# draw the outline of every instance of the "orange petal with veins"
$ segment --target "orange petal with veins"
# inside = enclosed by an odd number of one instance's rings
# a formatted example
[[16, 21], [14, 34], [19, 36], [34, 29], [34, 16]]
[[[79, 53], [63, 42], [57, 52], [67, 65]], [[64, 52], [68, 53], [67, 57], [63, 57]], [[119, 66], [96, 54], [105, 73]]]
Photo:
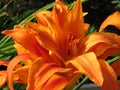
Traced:
[[[30, 70], [29, 78], [28, 82], [28, 86], [27, 90], [41, 90], [42, 86], [43, 85], [48, 82], [49, 84], [49, 78], [51, 81], [51, 78], [54, 74], [58, 72], [59, 73], [63, 73], [69, 71], [69, 69], [67, 69], [57, 66], [57, 64], [48, 62], [46, 62], [46, 59], [41, 58], [39, 59], [35, 61], [37, 62], [34, 62]], [[44, 88], [47, 87], [46, 85]]]
[[15, 30], [6, 30], [2, 32], [2, 33], [12, 37], [15, 41], [26, 49], [31, 53], [33, 54], [31, 55], [38, 56], [36, 57], [43, 55], [45, 52], [45, 54], [48, 53], [43, 47], [41, 47], [37, 40], [36, 41], [35, 34], [29, 29], [18, 26], [17, 26], [13, 29]]
[[[117, 35], [112, 33], [108, 33], [98, 32], [100, 33], [96, 33], [92, 34], [85, 38], [81, 44], [80, 49], [82, 54], [83, 53], [89, 52], [93, 52], [98, 56], [96, 57], [100, 57], [104, 59], [108, 57], [109, 56], [117, 54], [120, 50], [120, 37]], [[114, 49], [114, 53], [113, 51]]]
[[75, 58], [74, 58], [70, 61], [68, 62], [71, 64], [75, 67], [77, 68], [75, 69], [78, 69], [80, 73], [82, 73], [88, 76], [92, 81], [101, 86], [103, 82], [103, 78], [100, 66], [98, 61], [94, 53], [90, 52], [92, 53], [87, 53], [79, 56]]

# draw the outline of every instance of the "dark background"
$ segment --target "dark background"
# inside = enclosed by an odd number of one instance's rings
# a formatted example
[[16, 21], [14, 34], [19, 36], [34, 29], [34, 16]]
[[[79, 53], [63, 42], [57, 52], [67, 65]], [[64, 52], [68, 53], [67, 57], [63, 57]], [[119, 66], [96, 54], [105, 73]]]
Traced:
[[[24, 15], [26, 12], [27, 10], [29, 15], [31, 13], [32, 13], [36, 10], [54, 1], [55, 0], [0, 0], [0, 31], [5, 30], [3, 29], [8, 29], [13, 28], [14, 25], [20, 22], [16, 22], [17, 19], [19, 19], [19, 21], [23, 19], [24, 17], [25, 19]], [[92, 24], [95, 24], [98, 28], [101, 23], [107, 16], [115, 11], [120, 10], [120, 0], [85, 0], [87, 1], [83, 3], [83, 11], [88, 12], [88, 14], [85, 18], [85, 22]], [[76, 0], [63, 0], [63, 2], [68, 3], [70, 3]]]

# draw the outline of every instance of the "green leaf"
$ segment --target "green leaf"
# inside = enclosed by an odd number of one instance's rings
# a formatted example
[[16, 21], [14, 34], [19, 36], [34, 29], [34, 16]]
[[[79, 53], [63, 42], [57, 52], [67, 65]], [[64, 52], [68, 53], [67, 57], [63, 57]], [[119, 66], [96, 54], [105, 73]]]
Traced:
[[106, 61], [110, 64], [110, 65], [114, 63], [116, 61], [120, 59], [120, 56], [116, 56], [113, 58]]
[[87, 82], [88, 80], [89, 82], [89, 79], [87, 75], [86, 77], [84, 77], [82, 81], [72, 89], [75, 90], [79, 90], [81, 86]]
[[95, 32], [97, 32], [97, 30], [95, 26], [93, 25], [92, 24], [89, 28], [87, 33], [85, 34], [87, 35], [91, 34]]

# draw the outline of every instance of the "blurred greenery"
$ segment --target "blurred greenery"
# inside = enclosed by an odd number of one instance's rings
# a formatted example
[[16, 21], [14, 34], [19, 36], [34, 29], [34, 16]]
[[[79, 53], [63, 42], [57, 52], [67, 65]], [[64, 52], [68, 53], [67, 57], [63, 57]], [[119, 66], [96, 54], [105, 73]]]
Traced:
[[[30, 21], [34, 19], [34, 16], [33, 18], [32, 13], [35, 13], [39, 11], [39, 10], [43, 10], [50, 9], [53, 7], [53, 3], [51, 3], [55, 1], [56, 0], [0, 0], [0, 32], [1, 32], [6, 29], [11, 29], [17, 24], [24, 24], [24, 21]], [[88, 13], [85, 17], [85, 22], [91, 24], [90, 28], [89, 29], [89, 33], [88, 31], [87, 35], [93, 32], [97, 31], [97, 30], [102, 22], [103, 22], [106, 17], [115, 11], [120, 11], [120, 0], [81, 0], [84, 2], [83, 5], [83, 11]], [[0, 35], [0, 59], [5, 60], [9, 60], [16, 55], [16, 52], [13, 46], [14, 42], [10, 37], [5, 36], [1, 34]], [[64, 2], [70, 7], [68, 8], [73, 8], [71, 7], [75, 4], [73, 2], [77, 0], [61, 0]], [[17, 88], [14, 90], [25, 90], [25, 85], [18, 84], [14, 83], [15, 88]], [[9, 90], [7, 86], [7, 85], [1, 90]]]

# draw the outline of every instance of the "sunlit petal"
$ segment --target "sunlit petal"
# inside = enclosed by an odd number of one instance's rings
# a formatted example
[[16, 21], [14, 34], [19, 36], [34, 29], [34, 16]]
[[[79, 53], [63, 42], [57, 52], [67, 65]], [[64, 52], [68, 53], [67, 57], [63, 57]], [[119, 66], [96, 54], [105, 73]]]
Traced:
[[101, 25], [99, 31], [101, 32], [104, 28], [105, 30], [105, 27], [109, 25], [113, 25], [117, 27], [119, 30], [120, 28], [120, 12], [118, 11], [115, 12], [106, 18], [105, 20]]
[[22, 54], [29, 53], [29, 51], [19, 44], [17, 43], [15, 43], [14, 46], [17, 52], [17, 54]]
[[[81, 44], [80, 48], [81, 52], [82, 53], [89, 52], [93, 52], [98, 56], [102, 56], [100, 57], [105, 59], [107, 57], [111, 55], [114, 55], [118, 53], [120, 49], [120, 44], [119, 40], [120, 42], [120, 37], [115, 34], [109, 33], [104, 33], [100, 32], [102, 33], [98, 32], [100, 33], [95, 33], [90, 35], [86, 38], [85, 38]], [[114, 52], [112, 51], [114, 48]]]
[[96, 83], [101, 86], [103, 82], [102, 72], [101, 71], [99, 63], [94, 53], [91, 52], [91, 53], [84, 54], [79, 56], [75, 58], [68, 62], [70, 63], [79, 70], [79, 72], [84, 74], [88, 76], [90, 79]]
[[103, 83], [102, 88], [105, 90], [118, 90], [118, 84], [116, 75], [114, 71], [110, 65], [106, 62], [103, 60], [99, 60], [99, 61], [101, 68], [104, 80]]
[[[39, 12], [35, 15], [36, 16], [37, 21], [39, 24], [47, 27], [48, 26], [48, 23], [46, 22], [46, 19], [47, 17], [52, 17], [52, 13], [50, 11], [41, 11], [41, 12]], [[46, 17], [46, 16], [48, 16]]]

